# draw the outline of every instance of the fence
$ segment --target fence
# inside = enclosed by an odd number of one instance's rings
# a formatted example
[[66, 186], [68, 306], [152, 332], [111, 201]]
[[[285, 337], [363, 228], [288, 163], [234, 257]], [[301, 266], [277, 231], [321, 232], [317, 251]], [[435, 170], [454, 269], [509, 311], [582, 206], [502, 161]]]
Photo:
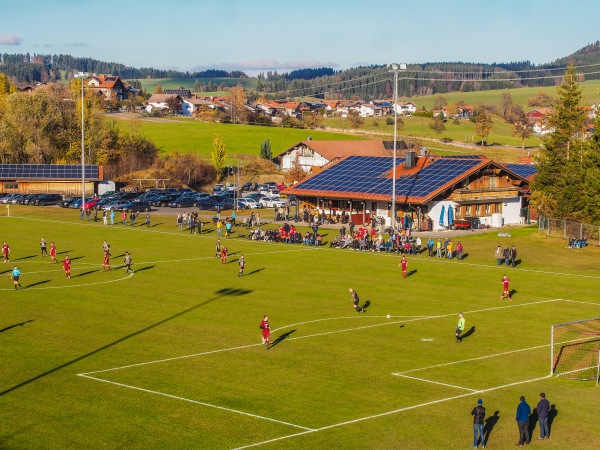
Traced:
[[600, 226], [585, 224], [579, 222], [575, 222], [549, 218], [540, 215], [538, 219], [538, 229], [540, 233], [544, 233], [548, 236], [557, 237], [565, 239], [575, 238], [578, 239], [585, 239], [591, 244], [596, 244], [600, 245]]

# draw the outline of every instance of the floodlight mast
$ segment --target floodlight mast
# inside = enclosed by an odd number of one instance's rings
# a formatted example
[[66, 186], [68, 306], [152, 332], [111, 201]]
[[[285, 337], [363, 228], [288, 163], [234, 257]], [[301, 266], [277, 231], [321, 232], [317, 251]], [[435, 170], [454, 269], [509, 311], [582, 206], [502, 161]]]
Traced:
[[388, 65], [388, 70], [394, 73], [394, 97], [393, 101], [394, 115], [394, 131], [393, 154], [392, 184], [391, 213], [391, 225], [393, 231], [396, 227], [396, 182], [397, 148], [397, 124], [398, 106], [397, 102], [398, 92], [398, 71], [406, 71], [406, 64], [401, 64], [393, 63]]
[[89, 73], [83, 72], [79, 72], [73, 76], [81, 79], [81, 166], [82, 188], [82, 204], [81, 202], [82, 213], [85, 213], [85, 155], [84, 151], [85, 147], [85, 128], [84, 101], [84, 79], [89, 76]]

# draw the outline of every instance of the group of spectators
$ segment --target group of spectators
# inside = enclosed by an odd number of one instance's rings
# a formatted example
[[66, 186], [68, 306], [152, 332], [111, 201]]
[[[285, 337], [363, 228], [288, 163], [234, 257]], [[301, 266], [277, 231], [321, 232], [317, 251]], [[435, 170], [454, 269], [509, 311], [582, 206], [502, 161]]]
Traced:
[[293, 244], [314, 245], [318, 246], [322, 244], [322, 236], [318, 233], [316, 231], [319, 227], [314, 227], [315, 231], [312, 233], [308, 232], [302, 237], [302, 233], [298, 232], [293, 224], [289, 224], [286, 222], [278, 228], [262, 228], [258, 226], [249, 233], [248, 238], [252, 240], [259, 241], [285, 243]]
[[503, 250], [499, 244], [495, 252], [495, 256], [497, 261], [497, 265], [500, 266], [504, 264], [508, 267], [510, 266], [515, 267], [517, 263], [517, 250], [513, 244], [509, 250], [509, 246], [505, 246]]
[[176, 224], [180, 231], [190, 231], [191, 234], [201, 234], [203, 229], [203, 222], [199, 218], [198, 212], [193, 212], [189, 213], [185, 212], [178, 212], [176, 219]]

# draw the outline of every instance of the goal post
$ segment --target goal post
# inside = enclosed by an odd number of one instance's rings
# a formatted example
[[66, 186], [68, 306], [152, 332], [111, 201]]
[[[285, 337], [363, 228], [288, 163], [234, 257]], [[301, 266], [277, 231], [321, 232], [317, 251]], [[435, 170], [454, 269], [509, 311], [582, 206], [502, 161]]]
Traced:
[[551, 353], [550, 357], [551, 369], [550, 375], [561, 376], [573, 379], [588, 380], [595, 380], [597, 386], [600, 373], [600, 318], [593, 318], [566, 323], [551, 325]]

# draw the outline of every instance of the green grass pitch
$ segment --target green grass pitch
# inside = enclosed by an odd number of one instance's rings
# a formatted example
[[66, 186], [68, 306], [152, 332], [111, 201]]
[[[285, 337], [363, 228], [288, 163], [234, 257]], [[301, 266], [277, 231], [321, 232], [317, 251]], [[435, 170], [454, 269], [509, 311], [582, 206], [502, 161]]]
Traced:
[[[21, 206], [0, 217], [0, 240], [9, 242], [12, 262], [0, 265], [0, 335], [2, 358], [0, 369], [0, 449], [119, 448], [212, 448], [325, 449], [465, 448], [472, 444], [471, 411], [480, 397], [495, 423], [489, 436], [488, 448], [510, 448], [519, 438], [514, 414], [521, 394], [534, 409], [543, 390], [556, 410], [546, 448], [594, 449], [600, 437], [596, 411], [600, 392], [592, 382], [550, 377], [550, 324], [600, 316], [600, 248], [594, 245], [578, 250], [566, 249], [564, 241], [539, 235], [535, 227], [509, 229], [512, 238], [500, 238], [495, 232], [466, 234], [459, 237], [468, 255], [464, 261], [409, 256], [409, 278], [402, 279], [396, 255], [248, 241], [241, 226], [230, 240], [221, 239], [231, 253], [225, 266], [214, 254], [216, 232], [210, 224], [202, 236], [177, 231], [173, 216], [152, 215], [152, 228], [80, 223], [77, 211]], [[67, 253], [73, 261], [72, 279], [66, 280], [61, 265], [40, 257], [39, 240], [55, 241], [61, 262]], [[515, 243], [522, 261], [516, 268], [496, 267], [494, 248]], [[268, 313], [275, 345], [268, 351], [261, 345], [259, 322]], [[457, 345], [454, 330], [460, 310], [465, 314], [468, 336]], [[348, 288], [352, 286], [369, 306], [359, 315], [353, 309]], [[102, 272], [102, 240], [111, 243], [112, 272]], [[502, 273], [510, 276], [513, 301], [500, 301]], [[9, 275], [15, 264], [22, 270], [22, 291], [14, 291]], [[122, 263], [125, 250], [133, 255], [135, 275], [126, 274]], [[246, 276], [237, 278], [237, 260], [242, 253], [246, 260]], [[330, 241], [338, 231], [323, 228], [324, 241]]]

